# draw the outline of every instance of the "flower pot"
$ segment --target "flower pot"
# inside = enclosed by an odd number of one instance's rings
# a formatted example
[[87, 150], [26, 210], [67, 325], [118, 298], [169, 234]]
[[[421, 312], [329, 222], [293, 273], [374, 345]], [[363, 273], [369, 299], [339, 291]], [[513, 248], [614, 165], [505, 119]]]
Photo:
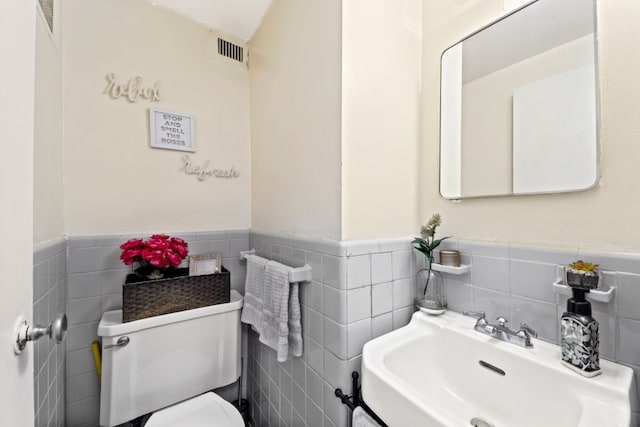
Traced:
[[223, 265], [221, 273], [195, 276], [188, 276], [188, 268], [166, 269], [164, 278], [155, 280], [149, 280], [137, 274], [129, 274], [123, 286], [123, 322], [127, 322], [160, 315], [230, 302], [230, 272]]
[[600, 278], [599, 272], [586, 272], [578, 270], [566, 269], [566, 281], [567, 285], [588, 290], [596, 289], [598, 286]]

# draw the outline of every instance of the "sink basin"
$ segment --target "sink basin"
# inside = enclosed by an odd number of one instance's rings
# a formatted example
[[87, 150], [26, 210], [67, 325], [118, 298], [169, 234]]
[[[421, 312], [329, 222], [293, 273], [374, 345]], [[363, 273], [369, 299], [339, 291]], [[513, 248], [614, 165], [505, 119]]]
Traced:
[[362, 364], [362, 392], [364, 401], [391, 427], [419, 426], [430, 427], [476, 426], [481, 427], [630, 427], [633, 370], [625, 366], [601, 360], [602, 375], [592, 378], [585, 378], [561, 365], [561, 347], [534, 339], [534, 348], [524, 348], [497, 340], [472, 329], [476, 320], [451, 312], [435, 317], [417, 311], [407, 326], [370, 341], [364, 346]]

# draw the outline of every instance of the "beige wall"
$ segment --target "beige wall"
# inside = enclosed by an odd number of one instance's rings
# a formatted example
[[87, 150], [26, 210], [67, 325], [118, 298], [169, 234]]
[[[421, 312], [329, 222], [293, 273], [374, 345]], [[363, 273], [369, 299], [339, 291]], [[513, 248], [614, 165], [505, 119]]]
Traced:
[[[62, 237], [64, 233], [63, 224], [63, 136], [62, 53], [61, 38], [57, 29], [51, 34], [43, 16], [40, 12], [36, 24], [36, 63], [35, 88], [34, 180], [34, 244]], [[61, 29], [61, 14], [56, 14], [55, 25]]]
[[[66, 0], [64, 4], [64, 130], [65, 136], [64, 177], [64, 208], [65, 230], [67, 235], [110, 234], [132, 232], [182, 231], [248, 228], [250, 224], [250, 181], [249, 83], [247, 70], [216, 60], [208, 51], [210, 34], [207, 28], [188, 19], [156, 7], [144, 0]], [[149, 148], [148, 110], [150, 106], [193, 114], [195, 118], [197, 152], [189, 155], [196, 164], [210, 158], [210, 165], [221, 168], [235, 167], [240, 173], [240, 179], [230, 180], [210, 178], [202, 182], [181, 172], [183, 152]], [[107, 73], [115, 73], [123, 80], [140, 75], [146, 84], [160, 83], [162, 100], [153, 104], [143, 99], [133, 104], [123, 99], [112, 99], [103, 93]]]
[[341, 153], [340, 136], [341, 46], [341, 0], [318, 1], [310, 0], [275, 0], [264, 18], [261, 26], [251, 41], [250, 68], [251, 84], [252, 230], [275, 233], [289, 233], [314, 237], [341, 238]]
[[418, 212], [417, 187], [417, 154], [419, 139], [419, 120], [421, 68], [421, 2], [417, 0], [405, 0], [390, 2], [386, 0], [351, 0], [343, 2], [342, 43], [342, 151], [343, 155], [342, 232], [342, 239], [381, 238], [407, 235], [414, 232]]
[[439, 103], [438, 96], [440, 55], [448, 47], [475, 29], [497, 18], [502, 12], [501, 2], [496, 0], [472, 3], [463, 8], [452, 2], [425, 0], [423, 12], [423, 79], [425, 97], [423, 99], [423, 140], [421, 188], [421, 214], [423, 220], [436, 210], [445, 217], [441, 233], [462, 238], [530, 244], [607, 249], [622, 251], [640, 251], [640, 229], [637, 224], [640, 207], [640, 192], [636, 191], [637, 171], [640, 160], [640, 122], [636, 119], [640, 111], [640, 88], [637, 77], [640, 73], [640, 47], [632, 41], [639, 39], [640, 2], [632, 0], [598, 0], [600, 93], [601, 97], [601, 182], [596, 189], [583, 193], [466, 200], [456, 203], [444, 200], [439, 196], [437, 171]]

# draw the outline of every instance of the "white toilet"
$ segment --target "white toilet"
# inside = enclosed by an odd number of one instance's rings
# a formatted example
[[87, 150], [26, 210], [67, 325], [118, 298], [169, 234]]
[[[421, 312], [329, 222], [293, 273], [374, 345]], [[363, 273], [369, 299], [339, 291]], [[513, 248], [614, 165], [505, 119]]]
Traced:
[[243, 300], [241, 294], [231, 290], [230, 302], [212, 306], [123, 323], [121, 310], [105, 312], [98, 328], [98, 335], [102, 337], [102, 374], [100, 412], [100, 425], [107, 427], [115, 426], [152, 412], [144, 427], [202, 426], [243, 427], [244, 423], [238, 409], [210, 390], [236, 382], [241, 373], [240, 358], [240, 345], [241, 339], [240, 316]]

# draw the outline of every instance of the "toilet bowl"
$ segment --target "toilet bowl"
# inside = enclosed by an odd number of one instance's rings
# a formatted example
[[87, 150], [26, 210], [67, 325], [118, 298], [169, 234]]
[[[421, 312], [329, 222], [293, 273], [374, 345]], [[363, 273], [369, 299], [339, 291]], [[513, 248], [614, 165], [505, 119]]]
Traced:
[[244, 422], [238, 410], [230, 403], [226, 401], [212, 391], [160, 410], [152, 414], [143, 427], [173, 427], [177, 426], [200, 427], [244, 427]]
[[98, 327], [98, 334], [102, 339], [102, 375], [100, 405], [100, 426], [113, 427], [149, 414], [145, 427], [174, 426], [196, 427], [201, 426], [239, 427], [244, 425], [241, 415], [235, 407], [210, 391], [236, 382], [241, 374], [240, 351], [241, 334], [240, 313], [244, 298], [237, 292], [232, 290], [229, 303], [189, 310], [123, 323], [121, 310], [105, 312]]

